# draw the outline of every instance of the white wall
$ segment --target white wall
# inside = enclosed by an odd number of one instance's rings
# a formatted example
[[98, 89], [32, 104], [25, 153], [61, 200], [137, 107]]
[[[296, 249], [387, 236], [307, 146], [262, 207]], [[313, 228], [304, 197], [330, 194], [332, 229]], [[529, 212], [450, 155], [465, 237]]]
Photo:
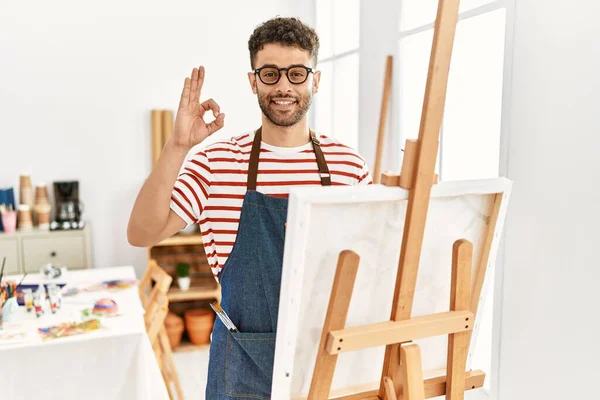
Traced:
[[30, 171], [34, 183], [72, 179], [80, 181], [81, 198], [85, 205], [85, 217], [93, 226], [93, 256], [96, 267], [131, 264], [142, 270], [145, 264], [145, 251], [129, 246], [126, 239], [126, 224], [137, 192], [150, 171], [150, 110], [156, 108], [176, 109], [183, 81], [194, 66], [204, 64], [207, 72], [203, 98], [214, 97], [228, 117], [222, 135], [231, 137], [260, 125], [260, 111], [247, 83], [247, 72], [250, 68], [247, 41], [254, 27], [270, 17], [295, 15], [312, 24], [313, 18], [312, 6], [288, 0], [234, 1], [173, 1], [169, 3], [145, 0], [86, 2], [67, 0], [21, 2], [0, 0], [0, 187], [14, 186], [18, 190], [18, 176], [23, 171]]
[[598, 118], [600, 83], [600, 26], [597, 22], [600, 5], [596, 0], [557, 1], [539, 0], [517, 0], [516, 4], [510, 109], [505, 117], [507, 136], [504, 145], [507, 174], [515, 183], [505, 231], [504, 279], [500, 353], [500, 400], [598, 399], [595, 387], [600, 371], [600, 289], [600, 265], [598, 254], [600, 239], [600, 169], [598, 165], [600, 150], [600, 122]]

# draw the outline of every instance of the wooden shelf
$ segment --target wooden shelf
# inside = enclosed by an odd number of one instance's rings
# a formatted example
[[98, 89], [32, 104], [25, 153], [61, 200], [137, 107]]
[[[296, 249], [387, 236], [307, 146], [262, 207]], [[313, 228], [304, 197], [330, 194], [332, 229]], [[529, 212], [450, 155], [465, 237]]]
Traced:
[[177, 234], [164, 240], [154, 246], [154, 247], [161, 246], [169, 246], [192, 245], [202, 245], [203, 243], [201, 234]]
[[173, 352], [178, 353], [196, 351], [208, 350], [210, 348], [210, 344], [203, 344], [197, 345], [187, 341], [182, 341], [178, 347], [173, 350]]
[[[162, 241], [154, 246], [148, 247], [148, 259], [155, 259], [159, 266], [173, 277], [173, 283], [167, 294], [168, 299], [170, 303], [179, 303], [210, 300], [221, 301], [221, 290], [214, 278], [206, 257], [201, 233], [191, 234], [183, 234], [179, 233]], [[177, 263], [186, 263], [190, 265], [191, 285], [190, 289], [186, 291], [181, 291], [177, 285], [176, 270]], [[184, 304], [174, 307], [180, 309], [187, 305]]]
[[208, 277], [192, 281], [192, 285], [188, 291], [182, 291], [175, 285], [168, 290], [168, 300], [171, 302], [178, 302], [200, 300], [205, 300], [216, 299], [220, 301], [221, 295], [221, 291], [220, 287], [212, 277]]

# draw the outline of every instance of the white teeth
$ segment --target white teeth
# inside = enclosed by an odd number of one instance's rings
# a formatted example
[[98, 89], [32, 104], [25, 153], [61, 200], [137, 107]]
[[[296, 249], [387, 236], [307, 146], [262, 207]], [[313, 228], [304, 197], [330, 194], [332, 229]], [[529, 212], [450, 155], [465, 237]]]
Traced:
[[294, 103], [291, 101], [276, 101], [275, 103], [279, 105], [290, 105]]

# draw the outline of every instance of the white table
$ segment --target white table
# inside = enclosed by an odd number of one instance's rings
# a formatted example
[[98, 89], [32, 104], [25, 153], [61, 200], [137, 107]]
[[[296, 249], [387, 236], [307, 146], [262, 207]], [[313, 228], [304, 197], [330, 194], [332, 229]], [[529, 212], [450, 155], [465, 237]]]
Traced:
[[[5, 323], [0, 340], [0, 399], [13, 400], [27, 399], [62, 400], [96, 399], [101, 400], [123, 399], [156, 400], [168, 399], [166, 388], [145, 330], [142, 307], [136, 286], [125, 290], [84, 292], [72, 297], [63, 297], [63, 307], [54, 315], [47, 309], [43, 317], [37, 318], [34, 312], [29, 313], [21, 306], [11, 322]], [[81, 310], [91, 306], [100, 297], [110, 297], [117, 302], [120, 316], [101, 318], [103, 329], [75, 336], [43, 341], [37, 333], [37, 327], [53, 325], [60, 322], [81, 320]], [[66, 277], [52, 282], [65, 283], [70, 287], [87, 287], [98, 282], [115, 279], [136, 279], [133, 267], [112, 267], [67, 272]], [[25, 284], [50, 282], [37, 274], [26, 276]], [[26, 337], [8, 341], [3, 336], [8, 332], [26, 332]], [[6, 278], [19, 281], [22, 276], [14, 276]]]

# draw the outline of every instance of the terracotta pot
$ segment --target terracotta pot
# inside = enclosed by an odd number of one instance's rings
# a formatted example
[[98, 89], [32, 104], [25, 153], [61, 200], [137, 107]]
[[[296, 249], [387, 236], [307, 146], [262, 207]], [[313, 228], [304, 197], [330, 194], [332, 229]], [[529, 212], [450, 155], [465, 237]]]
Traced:
[[208, 309], [193, 309], [185, 312], [184, 316], [186, 327], [190, 340], [194, 344], [210, 344], [210, 336], [213, 327], [215, 315], [213, 311]]
[[174, 313], [169, 312], [166, 318], [164, 323], [170, 343], [172, 349], [177, 348], [180, 344], [184, 329], [184, 324], [183, 319]]

